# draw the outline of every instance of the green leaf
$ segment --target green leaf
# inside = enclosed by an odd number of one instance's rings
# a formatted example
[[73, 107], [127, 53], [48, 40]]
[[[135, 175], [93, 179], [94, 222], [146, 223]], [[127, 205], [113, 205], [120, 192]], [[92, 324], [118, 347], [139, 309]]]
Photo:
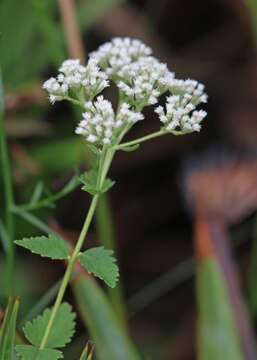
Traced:
[[14, 304], [14, 299], [13, 295], [10, 295], [8, 301], [8, 303], [6, 309], [3, 323], [1, 324], [0, 339], [0, 360], [2, 356], [3, 358], [3, 345], [6, 334], [8, 331], [8, 327]]
[[79, 180], [85, 185], [82, 187], [82, 191], [83, 190], [91, 194], [91, 195], [95, 195], [100, 193], [99, 189], [97, 187], [97, 178], [98, 174], [96, 170], [93, 169], [87, 172], [86, 172], [79, 177]]
[[112, 255], [114, 250], [108, 250], [101, 246], [94, 248], [90, 249], [79, 255], [78, 259], [81, 264], [87, 269], [88, 273], [93, 273], [97, 277], [101, 279], [108, 285], [113, 288], [116, 284], [118, 280], [119, 275], [119, 271], [118, 266], [114, 263], [116, 260]]
[[[52, 327], [45, 347], [48, 348], [56, 348], [63, 347], [70, 342], [72, 337], [74, 333], [75, 321], [74, 323], [75, 314], [71, 310], [71, 306], [66, 303], [62, 303], [59, 308], [57, 312], [55, 320]], [[39, 347], [41, 343], [43, 337], [48, 323], [51, 315], [51, 309], [47, 308], [43, 313], [30, 322], [27, 322], [23, 329], [26, 337], [34, 346]]]
[[87, 144], [88, 148], [96, 155], [99, 155], [100, 154], [100, 150], [95, 146], [91, 144]]
[[63, 358], [62, 352], [58, 351], [59, 350], [47, 349], [42, 349], [40, 350], [33, 346], [29, 345], [16, 345], [15, 349], [19, 357], [23, 360], [57, 360]]
[[98, 286], [96, 282], [92, 277], [81, 276], [72, 283], [72, 287], [75, 294], [77, 304], [83, 320], [90, 333], [90, 336], [95, 346], [96, 358], [99, 360], [139, 360], [140, 358], [127, 333], [124, 329], [117, 317], [115, 312], [103, 290]]
[[126, 152], [130, 152], [134, 151], [139, 148], [140, 144], [134, 144], [136, 145], [128, 146], [121, 147], [118, 149]]
[[13, 299], [15, 298], [11, 295], [8, 302], [3, 323], [1, 327], [0, 336], [0, 359], [8, 360], [12, 360], [13, 358], [14, 342], [15, 338], [16, 324], [17, 316], [19, 305], [19, 298]]
[[19, 306], [20, 301], [19, 298], [16, 298], [12, 311], [12, 312], [9, 325], [8, 333], [6, 334], [6, 338], [3, 345], [4, 350], [4, 354], [3, 358], [6, 360], [13, 360], [14, 354], [14, 347], [16, 331], [16, 324]]
[[105, 179], [105, 180], [102, 186], [102, 188], [98, 188], [97, 183], [98, 174], [97, 170], [93, 169], [87, 172], [86, 172], [79, 177], [79, 179], [84, 185], [81, 189], [91, 194], [92, 195], [101, 194], [106, 192], [116, 183], [109, 178]]
[[93, 355], [94, 349], [93, 345], [92, 347], [91, 345], [91, 349], [89, 349], [89, 343], [88, 341], [81, 355], [80, 360], [91, 360]]
[[69, 258], [69, 252], [66, 244], [64, 240], [56, 236], [50, 235], [48, 237], [44, 236], [25, 238], [21, 240], [16, 240], [15, 242], [16, 244], [25, 248], [29, 250], [33, 253], [37, 254], [43, 257], [48, 257], [54, 260], [61, 260]]
[[197, 289], [199, 312], [198, 328], [199, 360], [215, 360], [219, 359], [234, 360], [244, 360], [241, 352], [240, 343], [233, 312], [230, 303], [224, 279], [219, 267], [215, 260], [208, 260], [198, 265], [197, 272]]
[[101, 193], [104, 193], [108, 191], [115, 183], [116, 182], [108, 178], [104, 181], [101, 191]]

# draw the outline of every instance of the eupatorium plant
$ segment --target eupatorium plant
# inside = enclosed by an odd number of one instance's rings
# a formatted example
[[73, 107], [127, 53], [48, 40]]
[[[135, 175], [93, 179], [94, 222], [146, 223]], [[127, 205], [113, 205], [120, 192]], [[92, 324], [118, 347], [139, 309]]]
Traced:
[[[152, 50], [140, 41], [127, 38], [115, 38], [110, 42], [103, 45], [90, 55], [87, 66], [82, 66], [79, 60], [70, 59], [63, 62], [56, 78], [52, 77], [43, 84], [43, 88], [48, 92], [50, 101], [53, 105], [56, 101], [67, 100], [80, 107], [82, 114], [82, 119], [74, 130], [77, 135], [84, 137], [86, 146], [95, 154], [95, 164], [92, 169], [79, 176], [79, 180], [82, 184], [82, 188], [93, 196], [84, 224], [71, 256], [65, 242], [60, 237], [53, 235], [17, 240], [16, 244], [24, 247], [37, 254], [57, 260], [67, 260], [67, 266], [53, 309], [46, 309], [43, 314], [24, 326], [24, 332], [31, 345], [18, 345], [16, 349], [19, 356], [23, 359], [36, 359], [38, 355], [43, 359], [57, 359], [62, 357], [61, 350], [55, 350], [64, 347], [70, 340], [74, 330], [74, 316], [69, 305], [62, 302], [76, 260], [91, 273], [105, 281], [109, 286], [114, 287], [118, 279], [118, 268], [112, 255], [112, 250], [101, 247], [94, 248], [81, 252], [84, 242], [98, 202], [99, 196], [110, 189], [115, 184], [107, 176], [113, 158], [117, 150], [131, 151], [136, 149], [140, 143], [155, 137], [167, 134], [182, 135], [201, 130], [201, 122], [206, 115], [205, 111], [197, 109], [198, 105], [207, 101], [207, 96], [204, 92], [204, 86], [193, 79], [178, 80], [165, 64], [152, 56]], [[158, 131], [128, 142], [122, 142], [123, 138], [138, 121], [146, 121], [142, 112], [145, 106], [156, 105], [155, 110], [160, 122], [160, 127]], [[118, 107], [115, 109], [110, 101], [100, 94], [111, 82], [116, 85], [119, 91]], [[166, 102], [164, 106], [158, 105], [160, 95], [166, 95]]]

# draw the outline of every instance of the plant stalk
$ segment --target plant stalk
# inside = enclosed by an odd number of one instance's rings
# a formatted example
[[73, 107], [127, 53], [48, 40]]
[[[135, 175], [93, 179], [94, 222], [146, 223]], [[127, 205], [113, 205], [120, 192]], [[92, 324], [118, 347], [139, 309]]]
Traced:
[[[42, 340], [40, 345], [40, 349], [44, 349], [46, 345], [48, 338], [56, 316], [58, 310], [64, 296], [65, 291], [67, 287], [72, 273], [73, 267], [78, 257], [80, 251], [82, 247], [90, 225], [94, 215], [97, 205], [99, 197], [99, 194], [93, 196], [93, 198], [86, 218], [77, 242], [72, 255], [70, 259], [63, 278], [53, 309], [47, 326]], [[100, 165], [98, 177], [98, 183], [100, 187], [101, 187], [105, 179], [115, 152], [112, 148], [103, 152], [102, 158], [100, 162]]]
[[[14, 283], [14, 229], [14, 223], [13, 214], [11, 210], [14, 203], [13, 196], [12, 182], [11, 177], [7, 146], [7, 143], [4, 129], [3, 116], [4, 109], [3, 108], [3, 103], [0, 98], [0, 155], [2, 166], [3, 182], [4, 186], [5, 202], [5, 218], [7, 231], [8, 235], [7, 258], [7, 275], [8, 293], [12, 290]], [[0, 89], [1, 87], [1, 72], [0, 74]], [[1, 95], [1, 88], [0, 90], [0, 97]]]

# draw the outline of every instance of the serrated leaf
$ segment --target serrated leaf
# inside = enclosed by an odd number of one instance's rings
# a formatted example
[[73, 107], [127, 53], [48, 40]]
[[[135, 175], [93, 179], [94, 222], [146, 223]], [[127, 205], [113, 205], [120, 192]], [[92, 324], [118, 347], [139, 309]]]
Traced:
[[47, 349], [42, 349], [40, 350], [35, 347], [31, 345], [16, 345], [15, 349], [19, 357], [23, 360], [57, 360], [63, 358], [62, 352], [58, 351], [59, 350]]
[[82, 190], [86, 191], [92, 195], [101, 194], [109, 190], [115, 183], [115, 182], [108, 178], [106, 179], [105, 180], [102, 186], [102, 188], [98, 188], [97, 183], [98, 172], [94, 169], [93, 169], [88, 172], [86, 172], [79, 177], [79, 179], [84, 185], [82, 188]]
[[140, 144], [134, 144], [136, 145], [129, 146], [119, 147], [119, 151], [120, 150], [127, 152], [131, 152], [134, 151], [139, 148]]
[[87, 269], [88, 273], [93, 273], [97, 277], [101, 279], [108, 285], [113, 288], [116, 284], [118, 280], [119, 275], [119, 271], [118, 266], [114, 263], [116, 260], [112, 255], [114, 250], [103, 249], [105, 248], [101, 246], [94, 248], [90, 249], [79, 255], [78, 259], [82, 266], [83, 266]]
[[116, 182], [108, 178], [104, 181], [101, 191], [101, 193], [107, 192], [115, 183]]
[[[66, 303], [62, 303], [59, 308], [56, 315], [55, 320], [49, 334], [48, 339], [45, 346], [47, 348], [55, 348], [64, 347], [68, 343], [69, 343], [74, 332], [75, 322], [74, 323], [75, 314], [71, 310], [71, 306]], [[51, 309], [47, 308], [43, 313], [30, 322], [27, 322], [23, 329], [26, 337], [34, 346], [39, 347], [41, 343], [43, 337], [48, 323], [51, 315]]]
[[99, 193], [99, 189], [97, 187], [97, 171], [93, 169], [87, 172], [86, 172], [79, 177], [79, 180], [85, 185], [81, 188], [85, 191], [86, 191], [92, 195], [95, 195]]
[[66, 244], [64, 240], [56, 236], [50, 235], [48, 237], [44, 236], [25, 238], [21, 240], [16, 240], [15, 242], [16, 244], [25, 248], [29, 250], [33, 253], [37, 254], [43, 257], [48, 257], [54, 260], [61, 260], [69, 258], [69, 252]]

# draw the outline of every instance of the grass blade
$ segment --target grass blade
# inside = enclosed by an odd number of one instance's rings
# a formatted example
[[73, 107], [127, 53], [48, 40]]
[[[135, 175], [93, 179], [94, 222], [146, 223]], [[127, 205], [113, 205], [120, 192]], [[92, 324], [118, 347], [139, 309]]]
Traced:
[[197, 291], [199, 311], [198, 336], [199, 360], [215, 360], [219, 359], [234, 360], [243, 360], [240, 344], [233, 312], [230, 305], [225, 283], [218, 264], [214, 259], [210, 259], [204, 261], [197, 266]]
[[97, 284], [93, 278], [84, 276], [81, 276], [73, 282], [73, 289], [78, 305], [80, 312], [85, 323], [88, 328], [95, 346], [96, 355], [99, 360], [139, 360], [139, 357], [127, 334], [123, 329], [107, 298], [102, 289], [97, 286]]

